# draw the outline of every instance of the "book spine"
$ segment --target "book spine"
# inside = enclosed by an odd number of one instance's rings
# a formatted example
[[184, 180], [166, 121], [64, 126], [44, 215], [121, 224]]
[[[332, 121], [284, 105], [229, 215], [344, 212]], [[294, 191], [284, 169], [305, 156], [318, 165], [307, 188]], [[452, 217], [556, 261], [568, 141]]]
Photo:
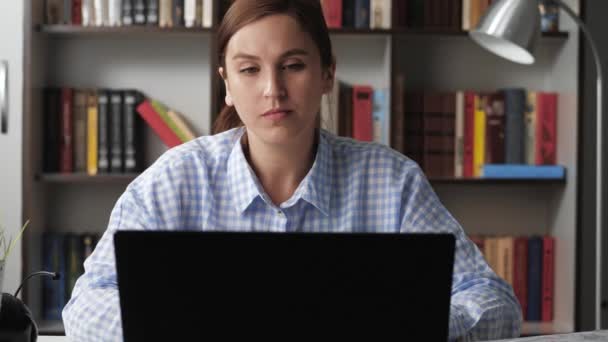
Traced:
[[373, 29], [390, 29], [391, 27], [392, 15], [391, 0], [371, 0], [370, 6], [372, 11], [370, 18], [370, 27]]
[[71, 297], [72, 291], [78, 278], [82, 275], [83, 271], [82, 265], [84, 261], [82, 257], [83, 253], [83, 248], [80, 237], [73, 233], [65, 234], [65, 262], [66, 266], [65, 283], [65, 297], [64, 301], [67, 303]]
[[373, 125], [372, 118], [372, 105], [373, 89], [368, 86], [357, 85], [353, 87], [353, 138], [362, 141], [373, 141], [373, 133], [372, 129]]
[[45, 88], [44, 93], [45, 110], [44, 113], [44, 144], [41, 149], [45, 152], [43, 158], [43, 167], [44, 171], [49, 173], [58, 172], [60, 159], [59, 151], [60, 147], [59, 143], [60, 139], [59, 135], [61, 130], [60, 119], [60, 114], [61, 102], [59, 89], [53, 88]]
[[543, 257], [542, 252], [542, 247], [543, 241], [541, 237], [531, 237], [528, 241], [528, 293], [527, 318], [528, 321], [541, 321], [541, 299], [542, 265], [542, 261]]
[[192, 140], [196, 138], [196, 136], [192, 130], [188, 126], [182, 118], [180, 114], [174, 111], [170, 110], [166, 112], [169, 120], [173, 122], [175, 126], [178, 137], [184, 142]]
[[78, 25], [78, 26], [82, 25], [82, 0], [72, 0], [72, 10], [71, 12], [72, 16], [71, 21], [72, 25]]
[[202, 26], [206, 28], [211, 28], [214, 24], [213, 16], [214, 12], [214, 7], [213, 0], [203, 0], [203, 21]]
[[171, 148], [179, 145], [183, 142], [179, 138], [163, 120], [153, 107], [151, 103], [147, 99], [137, 106], [137, 112], [169, 148]]
[[73, 171], [73, 116], [73, 92], [71, 88], [64, 87], [61, 91], [62, 92], [61, 99], [62, 104], [61, 115], [61, 131], [60, 136], [61, 136], [59, 152], [60, 152], [60, 173], [72, 173]]
[[342, 28], [342, 0], [322, 0], [321, 2], [323, 13], [325, 18], [326, 24], [328, 28]]
[[80, 90], [76, 90], [73, 97], [74, 101], [74, 144], [74, 168], [76, 172], [86, 172], [87, 166], [87, 133], [86, 135], [87, 127], [87, 110], [86, 93]]
[[537, 111], [537, 93], [533, 91], [529, 91], [527, 94], [527, 103], [525, 115], [525, 158], [526, 164], [531, 165], [536, 164], [536, 141]]
[[424, 93], [423, 104], [423, 163], [426, 176], [430, 178], [442, 177], [443, 147], [443, 126], [443, 115], [441, 95], [436, 93]]
[[398, 74], [395, 78], [394, 82], [392, 100], [393, 98], [393, 112], [391, 116], [391, 147], [403, 154], [405, 154], [405, 119], [404, 96], [404, 84], [405, 82], [403, 74]]
[[139, 25], [145, 25], [146, 23], [147, 10], [146, 9], [146, 0], [133, 0], [133, 16], [134, 24]]
[[134, 24], [133, 15], [133, 1], [135, 0], [122, 0], [122, 17], [121, 21], [122, 25], [128, 26]]
[[49, 25], [54, 25], [59, 24], [63, 22], [63, 17], [64, 13], [63, 8], [63, 0], [46, 0], [44, 6], [45, 4], [45, 23]]
[[498, 92], [492, 94], [487, 97], [487, 102], [485, 107], [486, 117], [486, 136], [485, 134], [486, 148], [485, 163], [492, 164], [499, 164], [505, 162], [505, 124], [504, 101], [502, 93]]
[[556, 163], [557, 123], [557, 93], [538, 93], [538, 118], [536, 134], [537, 138], [536, 153], [536, 165], [550, 165]]
[[122, 139], [123, 135], [122, 128], [123, 130], [122, 95], [120, 91], [113, 91], [110, 98], [111, 106], [111, 128], [110, 151], [110, 171], [114, 173], [119, 173], [123, 171], [123, 158], [122, 154], [123, 150], [123, 143]]
[[543, 252], [542, 287], [542, 301], [541, 320], [544, 322], [551, 322], [553, 318], [554, 290], [554, 238], [546, 235], [543, 239]]
[[97, 171], [101, 173], [109, 172], [109, 145], [108, 141], [109, 131], [109, 97], [108, 91], [98, 91], [97, 99], [98, 105], [98, 133], [97, 148], [98, 152], [97, 163]]
[[109, 15], [109, 26], [121, 26], [122, 22], [123, 11], [122, 2], [124, 0], [109, 0], [109, 9], [108, 7]]
[[455, 156], [454, 159], [454, 176], [457, 178], [462, 178], [464, 174], [464, 131], [465, 117], [464, 110], [465, 112], [464, 96], [464, 92], [458, 91], [455, 98], [455, 124], [454, 147]]
[[389, 122], [389, 112], [388, 107], [389, 103], [388, 94], [386, 89], [377, 89], [373, 91], [373, 141], [389, 146], [390, 131]]
[[63, 0], [63, 15], [61, 23], [67, 25], [71, 25], [72, 23], [72, 4], [71, 0]]
[[474, 129], [473, 161], [473, 177], [479, 177], [482, 175], [483, 167], [485, 160], [485, 141], [486, 133], [485, 135], [486, 125], [485, 103], [487, 100], [487, 96], [479, 94], [475, 96], [475, 106]]
[[196, 0], [184, 0], [184, 23], [186, 27], [190, 28], [195, 26], [196, 20]]
[[94, 26], [95, 24], [95, 7], [94, 0], [82, 0], [82, 8], [81, 6], [82, 12], [82, 25], [85, 26]]
[[158, 26], [159, 24], [159, 0], [147, 0], [146, 13], [146, 23], [149, 25], [154, 26]]
[[471, 1], [473, 0], [462, 0], [462, 12], [461, 23], [461, 27], [463, 31], [469, 31], [471, 27], [470, 22], [470, 13]]
[[160, 27], [173, 27], [172, 7], [172, 3], [171, 0], [159, 0], [159, 23]]
[[184, 22], [184, 0], [173, 0], [172, 13], [174, 27], [184, 27], [185, 23]]
[[464, 145], [463, 168], [463, 177], [470, 178], [474, 176], [474, 160], [475, 122], [475, 99], [476, 95], [472, 92], [465, 92], [464, 129]]
[[98, 123], [98, 102], [97, 95], [94, 91], [88, 93], [87, 98], [87, 173], [90, 175], [96, 175], [98, 172]]
[[124, 100], [123, 104], [124, 132], [123, 130], [124, 138], [124, 168], [126, 173], [139, 171], [142, 167], [139, 156], [142, 152], [141, 147], [138, 143], [141, 133], [139, 129], [138, 119], [135, 108], [136, 104], [136, 93], [133, 91], [125, 91], [123, 100]]
[[[47, 277], [43, 281], [43, 318], [46, 320], [61, 320], [61, 315], [62, 309], [65, 303], [65, 281], [55, 281]], [[43, 257], [42, 262], [44, 269], [64, 273], [63, 242], [60, 235], [56, 233], [46, 232], [42, 236], [43, 242]]]
[[528, 255], [528, 242], [526, 237], [517, 237], [514, 241], [514, 251], [513, 258], [514, 256], [513, 283], [513, 288], [515, 295], [519, 302], [521, 307], [524, 320], [526, 319], [527, 305], [527, 277]]
[[339, 99], [340, 103], [339, 124], [339, 135], [346, 137], [353, 137], [353, 90], [351, 86], [345, 83], [340, 82], [340, 95]]
[[107, 26], [109, 23], [109, 0], [94, 0], [94, 10], [95, 16], [94, 25], [97, 26]]
[[524, 164], [525, 160], [523, 143], [524, 145], [524, 115], [526, 103], [526, 91], [523, 89], [506, 89], [504, 92], [506, 118], [505, 139], [505, 162], [509, 164]]
[[203, 0], [195, 0], [195, 19], [194, 26], [197, 27], [202, 27], [203, 25]]
[[370, 27], [370, 0], [355, 0], [355, 28], [366, 29]]

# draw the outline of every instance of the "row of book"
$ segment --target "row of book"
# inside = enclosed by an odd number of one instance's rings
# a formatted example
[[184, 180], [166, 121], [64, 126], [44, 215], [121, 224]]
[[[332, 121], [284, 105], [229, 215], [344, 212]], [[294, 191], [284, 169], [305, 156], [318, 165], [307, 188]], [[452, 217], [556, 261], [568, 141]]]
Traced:
[[374, 89], [367, 85], [352, 85], [337, 80], [329, 97], [323, 99], [321, 107], [321, 123], [323, 128], [335, 134], [363, 141], [375, 141], [389, 146], [416, 161], [430, 178], [442, 178], [463, 177], [467, 178], [496, 177], [503, 172], [521, 173], [524, 165], [543, 166], [525, 170], [530, 179], [558, 173], [554, 178], [563, 178], [564, 169], [560, 167], [548, 167], [556, 164], [557, 128], [557, 93], [532, 91], [521, 88], [511, 88], [488, 92], [460, 91], [455, 92], [405, 91], [403, 76], [397, 75], [392, 93], [394, 108], [390, 110], [391, 97], [386, 89]]
[[92, 253], [99, 238], [99, 234], [89, 233], [78, 234], [74, 233], [60, 233], [47, 231], [43, 234], [42, 241], [43, 245], [42, 262], [44, 270], [60, 273], [60, 279], [54, 280], [46, 277], [43, 281], [42, 293], [43, 305], [42, 315], [44, 320], [61, 320], [61, 313], [65, 305], [71, 297], [72, 291], [77, 280], [84, 272], [83, 264], [85, 259]]
[[165, 27], [198, 27], [211, 28], [214, 23], [214, 0], [45, 0], [46, 25], [60, 24], [82, 26], [113, 26], [146, 25]]
[[[178, 112], [173, 110], [156, 100], [148, 99], [141, 93], [135, 90], [105, 89], [76, 89], [68, 87], [49, 87], [44, 90], [44, 120], [43, 149], [45, 151], [43, 159], [43, 171], [47, 173], [85, 173], [92, 175], [103, 173], [131, 173], [144, 171], [144, 156], [145, 146], [144, 131], [147, 123], [158, 134], [158, 127], [170, 127], [172, 134], [169, 141], [162, 139], [168, 146], [172, 147], [192, 139], [196, 136]], [[143, 102], [155, 105], [154, 117], [143, 114], [137, 109]]]
[[[393, 27], [423, 29], [471, 30], [476, 26], [484, 13], [495, 0], [321, 0], [327, 25], [331, 28], [388, 29]], [[558, 30], [559, 11], [557, 4], [549, 0], [543, 0], [539, 3], [541, 14], [541, 29], [546, 32], [553, 32]]]
[[553, 320], [555, 257], [555, 238], [551, 236], [489, 236], [473, 235], [469, 238], [475, 243], [482, 253], [488, 264], [495, 272], [500, 277], [509, 283], [513, 288], [515, 294], [522, 308], [524, 320], [531, 321], [551, 322]]

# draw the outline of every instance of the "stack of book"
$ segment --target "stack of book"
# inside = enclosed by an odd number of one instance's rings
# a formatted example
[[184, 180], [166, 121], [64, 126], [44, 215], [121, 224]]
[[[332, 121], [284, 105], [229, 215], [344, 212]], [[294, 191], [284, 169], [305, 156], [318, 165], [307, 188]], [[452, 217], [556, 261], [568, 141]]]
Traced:
[[198, 27], [211, 28], [214, 23], [214, 0], [45, 0], [45, 22], [49, 25], [60, 24], [82, 26], [115, 26], [144, 25], [157, 26], [165, 28], [176, 27]]
[[404, 91], [403, 75], [396, 76], [393, 92], [395, 105], [391, 125], [391, 146], [419, 163], [429, 177], [502, 178], [563, 178], [565, 170], [556, 164], [558, 94], [553, 92], [528, 91], [522, 88], [508, 88], [495, 91], [480, 92], [472, 91], [441, 92], [427, 91]]
[[[101, 89], [76, 89], [68, 87], [55, 88], [49, 87], [44, 90], [45, 103], [43, 144], [44, 154], [43, 169], [44, 173], [86, 173], [93, 176], [102, 173], [133, 173], [140, 172], [145, 168], [144, 161], [145, 142], [144, 135], [145, 123], [157, 133], [161, 139], [170, 148], [195, 138], [195, 134], [189, 127], [178, 112], [169, 108], [156, 100], [147, 99], [139, 91], [133, 90]], [[149, 103], [155, 105], [149, 110], [141, 110]]]
[[550, 236], [489, 236], [473, 235], [469, 238], [477, 245], [486, 260], [495, 273], [511, 285], [522, 309], [523, 316], [526, 321], [534, 321], [551, 322], [553, 318], [554, 292], [555, 257], [555, 238]]
[[43, 281], [42, 293], [43, 303], [42, 317], [46, 320], [62, 320], [61, 313], [65, 305], [69, 300], [76, 281], [84, 272], [83, 264], [85, 259], [92, 253], [99, 238], [99, 234], [89, 233], [80, 234], [70, 233], [45, 232], [43, 235], [43, 242], [42, 265], [45, 270], [60, 273], [60, 279], [54, 280], [46, 277]]

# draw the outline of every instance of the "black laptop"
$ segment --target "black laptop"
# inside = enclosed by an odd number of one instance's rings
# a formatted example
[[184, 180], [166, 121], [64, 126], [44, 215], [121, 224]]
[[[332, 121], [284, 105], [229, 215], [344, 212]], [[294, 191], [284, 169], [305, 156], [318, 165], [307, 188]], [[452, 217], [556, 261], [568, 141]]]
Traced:
[[249, 233], [150, 231], [119, 231], [114, 235], [115, 251], [124, 341], [206, 341], [242, 339], [253, 340], [322, 340], [331, 339], [346, 340], [348, 336], [371, 337], [376, 340], [446, 341], [448, 337], [449, 315], [455, 241], [451, 234], [356, 234], [334, 233]]

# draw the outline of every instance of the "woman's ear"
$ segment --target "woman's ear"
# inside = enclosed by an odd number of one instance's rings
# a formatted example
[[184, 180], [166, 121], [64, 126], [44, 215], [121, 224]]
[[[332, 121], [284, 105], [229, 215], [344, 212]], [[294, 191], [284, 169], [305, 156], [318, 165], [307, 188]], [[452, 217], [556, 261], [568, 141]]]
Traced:
[[218, 70], [218, 72], [222, 78], [224, 82], [225, 88], [226, 89], [225, 104], [228, 106], [233, 106], [233, 102], [232, 97], [229, 90], [228, 81], [225, 73], [225, 69], [222, 68], [224, 67], [219, 67]]
[[335, 80], [335, 73], [336, 67], [335, 58], [333, 62], [327, 69], [324, 73], [323, 85], [322, 90], [323, 88], [323, 94], [326, 94], [331, 92], [333, 88]]

